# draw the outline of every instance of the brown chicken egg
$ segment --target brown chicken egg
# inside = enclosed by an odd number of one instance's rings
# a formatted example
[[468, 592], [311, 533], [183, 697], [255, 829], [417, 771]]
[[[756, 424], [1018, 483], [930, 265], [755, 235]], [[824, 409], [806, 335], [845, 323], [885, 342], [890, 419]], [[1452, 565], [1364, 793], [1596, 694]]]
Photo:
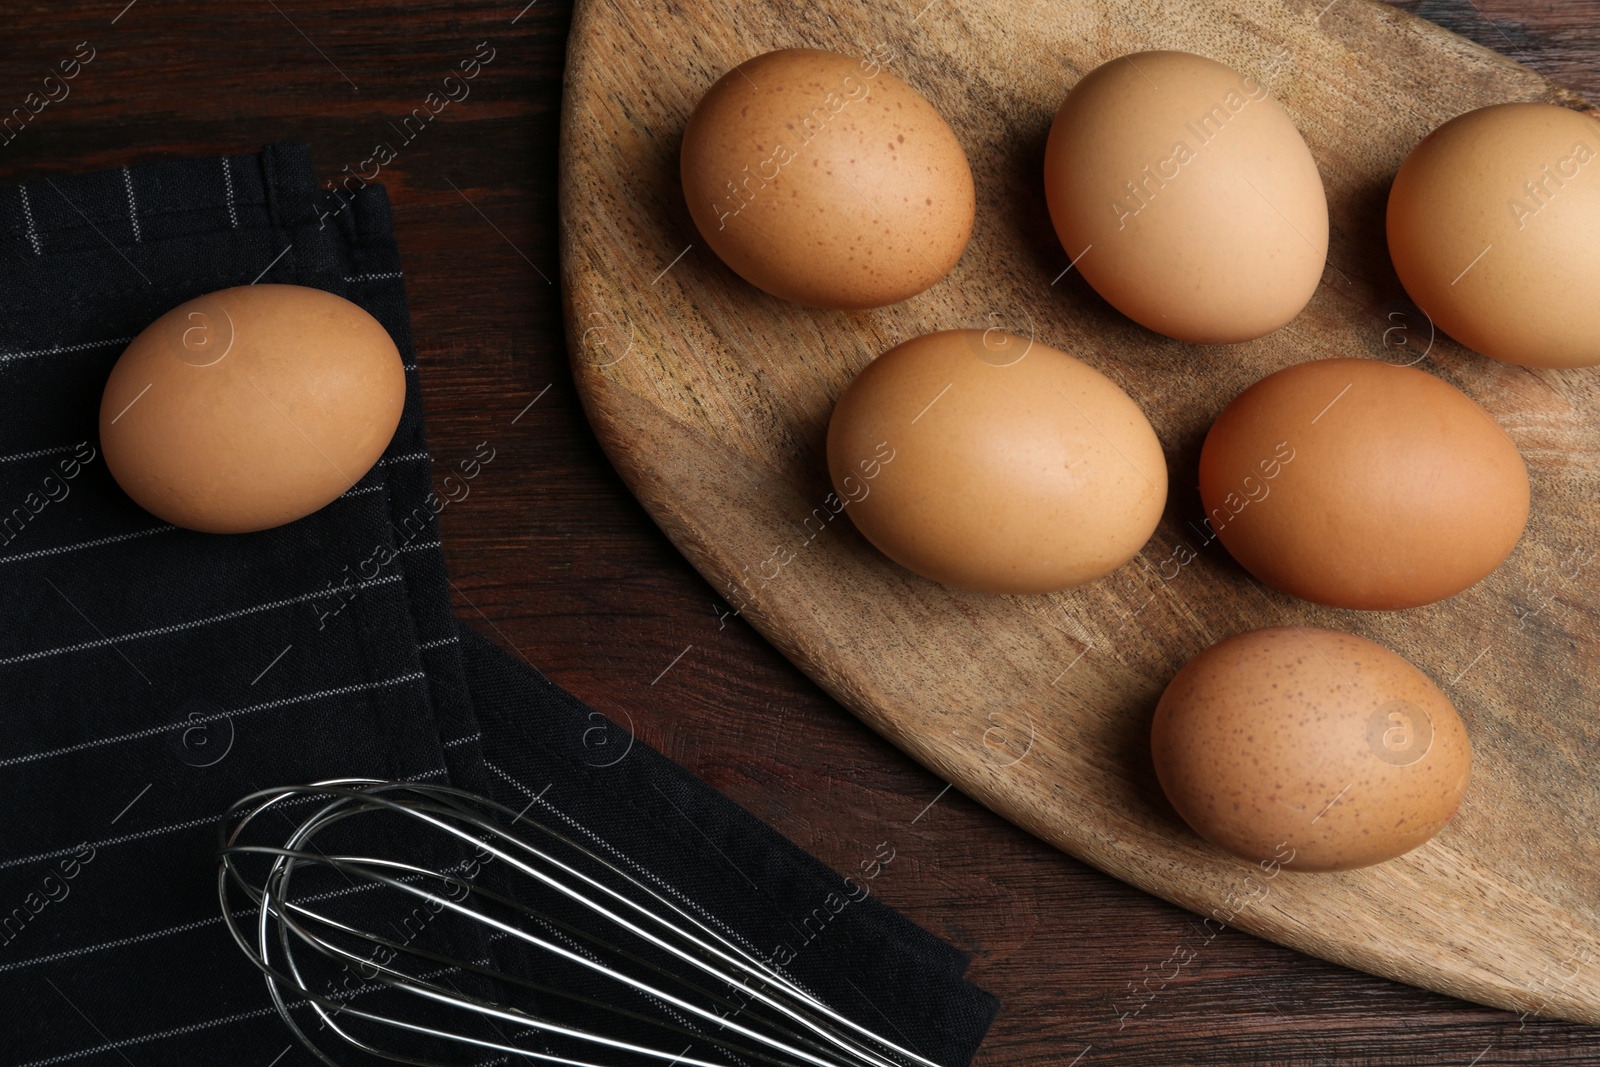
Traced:
[[926, 99], [885, 69], [877, 53], [862, 60], [815, 49], [788, 49], [762, 54], [739, 65], [713, 85], [694, 109], [683, 134], [680, 165], [684, 195], [700, 235], [731, 269], [759, 288], [789, 301], [831, 309], [865, 309], [898, 302], [925, 290], [946, 275], [962, 255], [974, 226], [975, 190], [966, 156], [950, 127]]
[[1160, 519], [1166, 498], [1167, 472], [1161, 445], [1140, 408], [1117, 384], [1086, 364], [1059, 350], [1000, 331], [954, 330], [921, 336], [892, 348], [866, 367], [841, 394], [828, 427], [827, 460], [838, 498], [865, 537], [892, 559], [924, 577], [953, 587], [995, 593], [1041, 593], [1064, 589], [1099, 578], [1127, 562], [1147, 541]]
[[1391, 188], [1387, 212], [1388, 243], [1395, 269], [1409, 296], [1445, 333], [1481, 353], [1506, 362], [1535, 367], [1574, 367], [1600, 364], [1600, 192], [1600, 124], [1594, 116], [1543, 103], [1508, 103], [1475, 110], [1448, 121], [1423, 140], [1403, 163]]
[[131, 342], [112, 370], [101, 401], [100, 435], [107, 466], [123, 490], [146, 510], [171, 523], [202, 532], [239, 533], [275, 527], [315, 512], [355, 485], [380, 457], [397, 428], [405, 398], [405, 374], [394, 342], [381, 324], [359, 306], [326, 291], [291, 285], [262, 284], [219, 291], [182, 304], [157, 319]]
[[1205, 343], [1239, 343], [1282, 327], [1305, 306], [1319, 283], [1327, 251], [1328, 219], [1324, 190], [1316, 164], [1292, 121], [1260, 81], [1203, 57], [1173, 50], [1123, 56], [1097, 67], [1078, 82], [1056, 114], [1045, 151], [1045, 190], [1050, 214], [1065, 251], [1090, 285], [1117, 309], [1148, 328], [1181, 340]]
[[1512, 552], [1529, 515], [1530, 489], [1526, 467], [1515, 445], [1487, 412], [1451, 385], [1424, 371], [1365, 359], [1327, 359], [1290, 366], [1255, 383], [1226, 407], [1208, 433], [1200, 457], [1199, 482], [1208, 527], [1246, 569], [1268, 584], [1298, 597], [1341, 608], [1388, 610], [1428, 604], [1460, 592], [1487, 576]]
[[1152, 755], [1158, 780], [1176, 811], [1200, 836], [1247, 861], [1299, 871], [1338, 871], [1380, 863], [1407, 852], [1431, 838], [1456, 814], [1471, 774], [1471, 748], [1464, 725], [1452, 704], [1429, 678], [1399, 655], [1370, 640], [1331, 630], [1283, 627], [1251, 631], [1223, 640], [1196, 656], [1174, 677], [1159, 701], [1152, 725]]

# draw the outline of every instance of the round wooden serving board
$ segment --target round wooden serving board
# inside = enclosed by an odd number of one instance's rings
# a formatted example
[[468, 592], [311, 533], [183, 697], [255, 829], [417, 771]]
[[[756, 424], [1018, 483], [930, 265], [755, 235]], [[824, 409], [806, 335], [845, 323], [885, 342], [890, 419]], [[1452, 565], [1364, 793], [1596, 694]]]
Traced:
[[[921, 762], [1004, 817], [1119, 878], [1218, 921], [1355, 968], [1508, 1009], [1600, 1024], [1600, 567], [1600, 371], [1530, 371], [1482, 358], [1439, 336], [1406, 300], [1386, 257], [1382, 214], [1391, 177], [1409, 150], [1436, 124], [1471, 108], [1513, 99], [1588, 105], [1527, 69], [1413, 17], [1363, 0], [1139, 4], [996, 0], [695, 4], [663, 0], [579, 0], [570, 37], [561, 145], [562, 276], [574, 375], [596, 433], [624, 479], [674, 543], [745, 618], [846, 707]], [[1166, 450], [1173, 485], [1163, 522], [1138, 558], [1107, 578], [1062, 595], [1003, 598], [951, 591], [907, 572], [877, 553], [829, 503], [824, 434], [834, 400], [857, 372], [897, 341], [955, 326], [1006, 329], [1071, 352], [1117, 381], [1146, 410]], [[1534, 515], [1514, 556], [1490, 578], [1449, 602], [1413, 611], [1368, 614], [1319, 608], [1259, 587], [1205, 532], [1195, 482], [1199, 446], [1215, 414], [1250, 382], [1293, 362], [1350, 355], [1417, 364], [1466, 391], [1498, 419], [1528, 459]], [[1297, 123], [1324, 175], [1331, 216], [1330, 264], [1310, 305], [1284, 330], [1248, 345], [1209, 348], [1167, 340], [1120, 317], [1071, 270], [1047, 218], [1041, 185], [1043, 147], [1053, 112], [1078, 77], [1109, 58], [1150, 47], [1193, 50], [1260, 77]], [[1474, 779], [1461, 812], [1434, 841], [1389, 864], [1336, 875], [1284, 874], [1228, 857], [1190, 832], [1164, 800], [1149, 764], [1148, 725], [1162, 687], [1187, 659], [1225, 635], [1284, 623], [1352, 630], [1397, 650], [1434, 678], [1462, 711], [1475, 747]], [[677, 168], [681, 130], [698, 97], [729, 68], [762, 51], [798, 45], [877, 57], [936, 104], [968, 151], [979, 195], [975, 236], [951, 276], [899, 306], [863, 313], [820, 312], [781, 302], [744, 283], [708, 252], [683, 203]]]

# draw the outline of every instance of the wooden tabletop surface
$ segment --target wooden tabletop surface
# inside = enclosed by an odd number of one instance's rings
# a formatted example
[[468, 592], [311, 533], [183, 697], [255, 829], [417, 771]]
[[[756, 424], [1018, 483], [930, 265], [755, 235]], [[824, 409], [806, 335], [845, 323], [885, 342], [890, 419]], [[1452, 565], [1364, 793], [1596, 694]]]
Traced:
[[[559, 0], [508, 3], [141, 0], [67, 4], [13, 0], [0, 18], [0, 114], [7, 114], [85, 39], [96, 55], [60, 99], [0, 149], [0, 184], [171, 157], [249, 151], [274, 140], [308, 141], [325, 180], [356, 169], [448, 72], [486, 41], [495, 53], [470, 90], [383, 167], [405, 269], [435, 466], [440, 472], [487, 440], [498, 459], [440, 519], [460, 615], [844, 873], [893, 850], [872, 891], [974, 957], [971, 976], [1005, 1003], [978, 1061], [981, 1065], [1248, 1064], [1600, 1065], [1600, 1030], [1485, 1009], [1340, 968], [1230, 930], [1207, 941], [1196, 916], [1121, 884], [1037, 841], [950, 789], [857, 722], [736, 617], [657, 530], [608, 465], [585, 421], [567, 368], [555, 250], [558, 114], [570, 5]], [[1398, 4], [1600, 100], [1600, 0], [1426, 0]], [[1161, 978], [1176, 948], [1206, 943], [1171, 982]]]

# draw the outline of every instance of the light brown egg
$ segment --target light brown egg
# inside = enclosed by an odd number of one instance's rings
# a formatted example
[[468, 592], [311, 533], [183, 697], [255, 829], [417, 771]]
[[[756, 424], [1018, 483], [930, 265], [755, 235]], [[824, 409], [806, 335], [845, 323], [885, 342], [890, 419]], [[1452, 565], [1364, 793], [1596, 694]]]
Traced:
[[1167, 473], [1161, 445], [1140, 408], [1118, 385], [1081, 361], [1048, 346], [998, 331], [956, 330], [921, 336], [888, 350], [860, 373], [841, 395], [829, 424], [827, 459], [838, 498], [861, 532], [887, 556], [918, 574], [949, 586], [995, 593], [1040, 593], [1064, 589], [1099, 578], [1127, 562], [1151, 536], [1165, 508]]
[[1478, 109], [1448, 121], [1423, 140], [1401, 166], [1391, 189], [1387, 212], [1388, 243], [1395, 269], [1409, 296], [1443, 332], [1484, 355], [1533, 368], [1600, 365], [1600, 194], [1600, 123], [1592, 116], [1545, 103], [1510, 103]]
[[352, 487], [380, 457], [397, 428], [405, 398], [405, 375], [396, 346], [381, 324], [359, 306], [325, 291], [299, 286], [264, 284], [219, 291], [185, 303], [161, 316], [134, 339], [113, 368], [101, 400], [100, 435], [107, 466], [121, 487], [142, 507], [168, 522], [202, 532], [233, 533], [263, 530], [315, 512]]
[[1526, 467], [1515, 445], [1487, 412], [1455, 387], [1423, 371], [1365, 359], [1329, 359], [1293, 365], [1257, 382], [1228, 405], [1210, 429], [1200, 456], [1199, 477], [1207, 524], [1243, 566], [1267, 584], [1299, 597], [1337, 607], [1374, 610], [1400, 609], [1431, 603], [1464, 590], [1492, 572], [1517, 545], [1529, 513], [1530, 490]]
[[1179, 815], [1203, 838], [1244, 859], [1297, 871], [1337, 871], [1380, 863], [1407, 852], [1433, 837], [1458, 810], [1471, 776], [1471, 750], [1466, 730], [1455, 708], [1431, 680], [1403, 658], [1373, 641], [1332, 630], [1283, 627], [1251, 631], [1223, 640], [1196, 656], [1173, 678], [1160, 699], [1152, 725], [1152, 754], [1159, 783]]
[[685, 126], [681, 152], [681, 178], [688, 207], [704, 240], [730, 268], [754, 285], [784, 299], [822, 308], [863, 309], [895, 303], [925, 290], [947, 274], [964, 251], [974, 224], [975, 193], [968, 161], [953, 132], [929, 102], [873, 58], [858, 59], [813, 49], [789, 49], [758, 55], [726, 74], [704, 95]]
[[1091, 286], [1121, 312], [1152, 330], [1186, 341], [1227, 344], [1256, 338], [1283, 326], [1305, 306], [1320, 281], [1328, 248], [1328, 215], [1323, 186], [1315, 162], [1291, 120], [1261, 82], [1204, 57], [1172, 50], [1123, 56], [1092, 70], [1074, 87], [1055, 116], [1045, 153], [1045, 189], [1050, 215], [1066, 253]]

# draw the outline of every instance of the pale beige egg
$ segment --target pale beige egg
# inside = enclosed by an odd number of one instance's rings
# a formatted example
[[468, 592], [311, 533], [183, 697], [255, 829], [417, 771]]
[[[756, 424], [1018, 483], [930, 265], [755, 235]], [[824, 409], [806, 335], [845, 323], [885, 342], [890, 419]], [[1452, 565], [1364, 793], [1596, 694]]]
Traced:
[[1470, 111], [1440, 126], [1416, 147], [1401, 167], [1391, 188], [1387, 212], [1388, 244], [1395, 269], [1409, 296], [1443, 332], [1481, 353], [1506, 362], [1535, 367], [1574, 367], [1600, 364], [1600, 192], [1600, 122], [1592, 115], [1545, 103], [1508, 103]]
[[1323, 273], [1328, 243], [1328, 209], [1318, 168], [1296, 127], [1262, 82], [1202, 56], [1176, 51], [1152, 51], [1121, 57], [1092, 70], [1074, 86], [1055, 116], [1046, 149], [1044, 181], [1049, 211], [1064, 250], [1089, 284], [1117, 309], [1146, 327], [1177, 339], [1205, 343], [1239, 342], [1259, 337], [1287, 324], [1309, 301]]

